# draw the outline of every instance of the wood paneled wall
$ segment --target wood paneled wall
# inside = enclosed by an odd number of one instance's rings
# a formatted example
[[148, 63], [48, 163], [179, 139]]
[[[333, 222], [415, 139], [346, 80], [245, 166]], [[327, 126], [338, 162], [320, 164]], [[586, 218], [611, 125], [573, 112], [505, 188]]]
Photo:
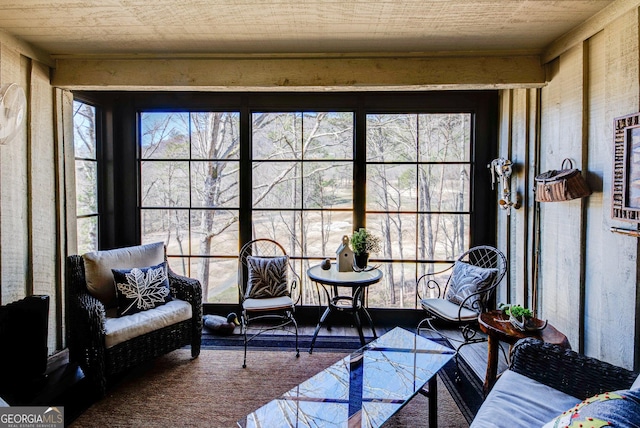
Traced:
[[[638, 9], [634, 9], [607, 25], [604, 29], [563, 53], [547, 65], [547, 85], [540, 89], [518, 89], [501, 91], [500, 156], [511, 158], [517, 167], [512, 186], [524, 199], [522, 208], [510, 213], [499, 211], [498, 230], [500, 246], [506, 250], [511, 261], [509, 282], [499, 292], [498, 300], [526, 304], [537, 308], [538, 316], [545, 318], [567, 335], [574, 349], [628, 368], [639, 368], [640, 350], [636, 317], [640, 316], [638, 298], [638, 239], [610, 232], [612, 226], [630, 229], [637, 226], [612, 220], [610, 214], [613, 143], [613, 118], [639, 111], [640, 80], [639, 29]], [[564, 158], [571, 158], [575, 167], [583, 170], [594, 193], [588, 198], [566, 202], [534, 204], [533, 200], [534, 176], [540, 171], [560, 168]], [[538, 208], [540, 225], [538, 247], [535, 225]], [[535, 263], [537, 253], [540, 264]]]
[[59, 185], [62, 147], [58, 142], [55, 107], [57, 98], [61, 97], [61, 91], [54, 91], [50, 83], [50, 70], [48, 66], [25, 56], [18, 50], [0, 43], [0, 84], [17, 83], [25, 90], [27, 105], [25, 119], [17, 136], [0, 148], [0, 304], [6, 304], [33, 294], [45, 294], [50, 296], [49, 330], [49, 353], [63, 347], [62, 266], [65, 241], [59, 216], [63, 207], [61, 189]]

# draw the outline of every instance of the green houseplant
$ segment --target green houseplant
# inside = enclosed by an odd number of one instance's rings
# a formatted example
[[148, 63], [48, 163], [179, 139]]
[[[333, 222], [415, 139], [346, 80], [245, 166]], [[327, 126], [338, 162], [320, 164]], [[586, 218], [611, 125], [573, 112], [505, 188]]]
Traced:
[[529, 318], [533, 316], [532, 312], [528, 309], [523, 307], [520, 305], [511, 305], [511, 306], [506, 309], [505, 308], [505, 313], [518, 319]]
[[545, 328], [547, 324], [547, 321], [540, 325], [540, 320], [535, 319], [531, 310], [520, 305], [509, 305], [499, 304], [504, 314], [509, 316], [509, 320], [514, 327], [522, 331], [530, 331], [541, 330]]
[[354, 231], [350, 240], [356, 265], [360, 268], [365, 268], [367, 265], [370, 253], [376, 253], [380, 251], [380, 238], [372, 234], [365, 228], [359, 228], [358, 230]]

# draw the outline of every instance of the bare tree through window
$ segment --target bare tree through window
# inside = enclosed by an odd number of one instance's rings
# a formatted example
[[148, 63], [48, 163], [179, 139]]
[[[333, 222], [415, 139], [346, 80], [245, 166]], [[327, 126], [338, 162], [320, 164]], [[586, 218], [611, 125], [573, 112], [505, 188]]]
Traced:
[[[301, 291], [303, 304], [318, 304], [317, 295], [306, 279], [306, 268], [326, 257], [333, 257], [343, 235], [350, 235], [353, 231], [355, 155], [353, 112], [252, 112], [250, 119], [250, 162], [242, 164], [240, 158], [240, 114], [236, 112], [146, 112], [141, 114], [140, 129], [141, 208], [143, 241], [162, 240], [167, 244], [172, 266], [202, 281], [206, 302], [237, 302], [236, 265], [239, 237], [241, 174], [251, 174], [251, 236], [275, 239], [286, 247], [303, 281]], [[381, 237], [384, 251], [371, 259], [383, 261], [384, 285], [370, 290], [369, 305], [376, 307], [413, 307], [415, 278], [436, 263], [452, 259], [469, 245], [471, 114], [460, 114], [369, 114], [366, 119], [366, 226]], [[247, 165], [250, 170], [240, 171], [241, 165]]]
[[98, 249], [98, 186], [96, 120], [96, 108], [89, 104], [78, 101], [73, 101], [73, 110], [74, 140], [75, 164], [77, 227], [78, 250], [80, 254]]

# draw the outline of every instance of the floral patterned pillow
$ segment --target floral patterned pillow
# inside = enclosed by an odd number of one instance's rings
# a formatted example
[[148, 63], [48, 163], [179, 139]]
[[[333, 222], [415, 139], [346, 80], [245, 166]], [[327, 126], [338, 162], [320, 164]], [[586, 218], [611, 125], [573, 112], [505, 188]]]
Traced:
[[[468, 296], [489, 286], [492, 284], [498, 272], [496, 268], [483, 268], [469, 264], [464, 262], [456, 261], [452, 273], [447, 292], [446, 299], [458, 305], [462, 303]], [[464, 306], [471, 310], [478, 311], [477, 302], [479, 296], [474, 296], [465, 302]]]
[[154, 266], [141, 268], [123, 269], [112, 269], [113, 274], [116, 287], [116, 292], [118, 304], [118, 316], [128, 315], [157, 307], [166, 303], [172, 300], [170, 293], [166, 261]]
[[621, 391], [609, 392], [601, 394], [588, 398], [547, 423], [543, 428], [577, 427], [588, 428], [599, 428], [605, 426], [631, 428], [640, 427], [640, 390], [623, 390]]
[[248, 274], [246, 298], [267, 298], [274, 297], [289, 296], [287, 272], [289, 259], [288, 256], [272, 257], [260, 257], [248, 256], [247, 260]]

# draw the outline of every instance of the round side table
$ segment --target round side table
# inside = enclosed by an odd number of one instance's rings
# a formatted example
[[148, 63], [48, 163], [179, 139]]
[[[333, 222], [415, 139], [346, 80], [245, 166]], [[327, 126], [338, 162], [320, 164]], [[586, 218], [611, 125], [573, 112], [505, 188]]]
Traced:
[[488, 355], [486, 375], [484, 383], [484, 394], [488, 394], [496, 380], [497, 372], [499, 342], [503, 341], [511, 345], [523, 338], [529, 337], [533, 337], [548, 343], [555, 344], [570, 349], [571, 347], [566, 336], [548, 323], [546, 327], [542, 330], [536, 331], [522, 331], [514, 327], [509, 321], [509, 317], [499, 310], [495, 310], [480, 314], [478, 318], [479, 328], [488, 335]]
[[[383, 275], [379, 268], [361, 272], [339, 272], [334, 262], [329, 270], [323, 270], [319, 264], [308, 269], [307, 274], [312, 281], [320, 285], [326, 294], [328, 305], [317, 325], [310, 346], [309, 353], [312, 353], [317, 336], [321, 326], [325, 323], [332, 312], [346, 312], [352, 315], [359, 334], [361, 345], [365, 344], [360, 317], [360, 313], [365, 316], [371, 327], [375, 339], [377, 336], [372, 319], [366, 307], [363, 296], [367, 287], [380, 281]], [[339, 288], [348, 288], [350, 292], [348, 295], [340, 295]]]

